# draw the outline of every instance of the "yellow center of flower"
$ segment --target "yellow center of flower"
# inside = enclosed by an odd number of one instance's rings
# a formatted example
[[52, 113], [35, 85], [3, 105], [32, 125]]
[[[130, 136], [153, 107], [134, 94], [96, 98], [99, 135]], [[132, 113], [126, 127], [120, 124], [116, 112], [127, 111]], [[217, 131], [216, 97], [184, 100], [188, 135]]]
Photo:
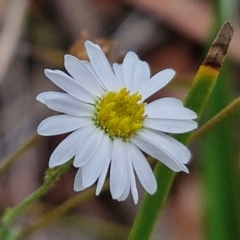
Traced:
[[119, 137], [125, 140], [129, 139], [134, 133], [143, 128], [143, 123], [145, 116], [144, 117], [145, 107], [146, 103], [138, 103], [142, 98], [141, 94], [137, 93], [130, 95], [129, 91], [125, 88], [123, 88], [118, 92], [109, 92], [98, 102], [96, 106], [95, 123], [100, 127], [107, 133], [109, 134], [110, 138]]

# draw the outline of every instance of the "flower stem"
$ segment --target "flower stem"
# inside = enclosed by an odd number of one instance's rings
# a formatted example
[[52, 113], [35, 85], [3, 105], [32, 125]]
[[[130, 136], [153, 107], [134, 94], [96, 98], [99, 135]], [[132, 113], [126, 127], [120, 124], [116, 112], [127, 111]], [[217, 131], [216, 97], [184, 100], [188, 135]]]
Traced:
[[240, 105], [240, 97], [239, 97], [236, 99], [212, 118], [200, 128], [193, 133], [190, 138], [189, 143], [191, 143], [196, 140], [199, 139], [207, 133], [212, 129], [218, 124], [222, 121], [232, 113], [238, 109]]
[[[89, 189], [84, 191], [77, 194], [73, 197], [69, 199], [62, 204], [57, 207], [43, 216], [40, 220], [33, 224], [29, 227], [20, 231], [16, 236], [16, 240], [24, 239], [33, 233], [40, 229], [44, 227], [75, 206], [83, 203], [90, 199], [90, 198], [94, 196], [95, 189], [92, 187]], [[103, 187], [103, 191], [107, 189], [109, 186], [109, 182], [106, 182]]]
[[12, 164], [16, 162], [16, 160], [26, 152], [36, 143], [41, 139], [41, 136], [37, 135], [39, 134], [35, 134], [29, 138], [13, 155], [2, 160], [2, 164], [0, 166], [0, 175], [1, 175], [7, 171], [11, 166]]
[[27, 198], [21, 203], [17, 206], [11, 209], [7, 209], [4, 215], [2, 220], [5, 225], [10, 225], [15, 219], [15, 218], [25, 210], [34, 202], [40, 198], [51, 188], [61, 175], [67, 171], [70, 167], [72, 162], [70, 161], [60, 167], [51, 171], [44, 184], [37, 190], [31, 195]]

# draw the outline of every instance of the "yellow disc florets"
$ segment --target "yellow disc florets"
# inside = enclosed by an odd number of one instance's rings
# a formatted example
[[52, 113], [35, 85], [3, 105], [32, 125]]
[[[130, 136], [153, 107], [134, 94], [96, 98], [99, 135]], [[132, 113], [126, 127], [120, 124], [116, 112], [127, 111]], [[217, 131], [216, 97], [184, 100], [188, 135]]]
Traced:
[[143, 123], [145, 116], [144, 117], [145, 107], [146, 103], [138, 103], [142, 98], [141, 94], [137, 93], [130, 95], [129, 91], [125, 88], [123, 88], [118, 92], [109, 92], [96, 104], [95, 123], [100, 127], [107, 133], [108, 133], [111, 138], [117, 137], [121, 137], [125, 140], [129, 139], [134, 133], [143, 128]]

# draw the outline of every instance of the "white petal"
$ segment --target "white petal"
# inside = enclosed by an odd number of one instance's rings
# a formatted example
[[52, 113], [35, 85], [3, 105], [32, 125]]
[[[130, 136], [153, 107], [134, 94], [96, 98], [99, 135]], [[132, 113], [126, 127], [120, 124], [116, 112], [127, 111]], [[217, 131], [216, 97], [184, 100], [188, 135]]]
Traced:
[[123, 193], [121, 194], [119, 198], [116, 199], [119, 201], [123, 201], [128, 197], [130, 190], [131, 185], [130, 187], [130, 182], [127, 178], [127, 181], [126, 181]]
[[125, 187], [123, 192], [117, 200], [120, 201], [124, 201], [128, 196], [131, 188], [131, 190], [133, 198], [135, 204], [137, 204], [138, 200], [138, 194], [136, 184], [135, 177], [131, 160], [129, 150], [129, 146], [128, 148], [129, 143], [125, 143], [125, 142], [123, 143], [127, 154], [127, 160], [126, 158], [127, 167], [126, 180]]
[[[162, 136], [159, 134], [155, 134], [149, 131], [146, 130], [140, 133], [139, 132], [139, 136], [135, 136], [132, 140], [138, 147], [151, 156], [157, 159], [163, 163], [168, 167], [174, 171], [178, 172], [179, 171], [183, 171], [188, 172], [188, 170], [183, 163], [185, 163], [187, 158], [188, 160], [190, 159], [183, 155], [186, 152], [181, 152], [179, 146], [174, 144], [166, 138], [166, 139]], [[177, 157], [180, 156], [180, 158]]]
[[151, 194], [155, 193], [157, 189], [157, 185], [155, 177], [151, 168], [147, 161], [147, 160], [142, 153], [135, 144], [130, 144], [132, 145], [129, 145], [130, 150], [129, 150], [133, 166], [134, 169], [137, 175], [140, 182], [146, 191]]
[[175, 161], [170, 157], [159, 149], [159, 148], [152, 144], [146, 141], [141, 138], [137, 137], [131, 140], [141, 149], [146, 153], [160, 161], [172, 170], [176, 172], [183, 171], [183, 169], [181, 165]]
[[88, 125], [92, 122], [91, 118], [87, 118], [81, 117], [83, 118], [73, 116], [65, 115], [58, 115], [56, 116], [52, 116], [45, 119], [40, 123], [37, 129], [38, 134], [45, 136], [50, 136], [57, 135], [70, 132], [80, 128]]
[[62, 93], [57, 96], [53, 98], [51, 98], [45, 99], [45, 104], [51, 109], [55, 111], [64, 113], [69, 115], [78, 116], [85, 116], [92, 117], [94, 114], [95, 107], [93, 105], [89, 104], [83, 102], [78, 100], [70, 95], [65, 93]]
[[65, 61], [64, 60], [65, 67], [69, 74], [81, 84], [86, 90], [94, 95], [100, 97], [102, 94], [103, 96], [104, 91], [100, 84], [98, 79], [96, 77], [83, 62], [84, 61], [81, 61], [75, 57], [71, 55], [66, 54], [64, 57]]
[[132, 165], [128, 167], [130, 167], [130, 179], [131, 191], [133, 199], [135, 206], [138, 202], [138, 193], [136, 183], [135, 177]]
[[100, 86], [101, 86], [105, 93], [107, 90], [108, 90], [104, 84], [103, 84], [101, 80], [98, 76], [93, 67], [91, 63], [87, 61], [81, 61], [84, 65], [92, 74], [98, 82]]
[[67, 93], [48, 91], [50, 92], [44, 92], [37, 95], [36, 99], [44, 104], [46, 104], [52, 110], [64, 113], [75, 116], [92, 116], [94, 111], [94, 106], [90, 104], [85, 103], [73, 97]]
[[165, 86], [174, 76], [175, 75], [175, 71], [171, 69], [167, 69], [163, 70], [154, 75], [150, 80], [142, 84], [139, 89], [139, 93], [143, 96], [142, 101], [143, 101]]
[[118, 90], [124, 87], [124, 83], [122, 69], [122, 64], [120, 64], [114, 63], [113, 65], [113, 69], [117, 79], [116, 82], [117, 90]]
[[105, 181], [109, 166], [110, 162], [111, 159], [109, 158], [110, 159], [105, 159], [104, 167], [103, 168], [101, 172], [97, 183], [96, 194], [97, 195], [99, 195], [102, 189], [103, 185]]
[[101, 86], [104, 87], [101, 82], [96, 73], [94, 70], [93, 66], [92, 65], [89, 61], [81, 60], [81, 63], [84, 64], [85, 67], [91, 72], [93, 76], [95, 76], [96, 79]]
[[112, 157], [110, 172], [110, 189], [112, 196], [113, 199], [117, 199], [120, 197], [124, 190], [126, 181], [127, 181], [127, 175], [126, 177], [127, 171], [127, 166], [126, 161], [127, 155], [125, 150], [123, 146], [123, 143], [121, 139], [116, 138], [113, 142]]
[[150, 69], [147, 63], [139, 60], [136, 65], [134, 73], [132, 82], [131, 91], [132, 92], [134, 93], [139, 91], [140, 86], [146, 82], [150, 79]]
[[63, 72], [58, 70], [53, 70], [45, 69], [44, 73], [52, 82], [62, 89], [68, 93], [72, 96], [82, 101], [90, 103], [95, 103], [96, 101], [96, 96], [94, 96], [84, 88], [76, 81], [74, 79]]
[[134, 75], [136, 65], [138, 61], [139, 60], [137, 55], [136, 54], [132, 52], [128, 52], [125, 57], [123, 61], [122, 67], [122, 71], [123, 75], [124, 85], [129, 89], [130, 89]]
[[104, 133], [104, 131], [96, 127], [91, 129], [86, 129], [85, 127], [86, 131], [83, 135], [82, 141], [80, 142], [81, 146], [78, 150], [75, 157], [73, 164], [76, 167], [80, 167], [86, 164], [91, 158], [95, 152], [99, 145], [103, 137]]
[[110, 154], [109, 158], [106, 158], [105, 161], [104, 166], [100, 174], [97, 185], [96, 191], [96, 195], [99, 195], [102, 189], [103, 185], [105, 181], [109, 166], [111, 160], [112, 150], [112, 145], [113, 141], [111, 139], [109, 142], [109, 154]]
[[82, 184], [84, 187], [88, 187], [92, 185], [97, 179], [102, 171], [106, 162], [106, 159], [110, 159], [110, 146], [109, 142], [110, 140], [108, 136], [109, 135], [104, 134], [95, 152], [91, 158], [82, 168], [83, 179]]
[[177, 119], [188, 120], [197, 118], [197, 117], [196, 113], [184, 107], [182, 102], [180, 100], [173, 98], [165, 97], [167, 98], [162, 98], [154, 101], [148, 104], [145, 108], [145, 114], [150, 118], [172, 119]]
[[192, 130], [197, 128], [197, 126], [198, 126], [196, 122], [192, 120], [178, 120], [166, 119], [146, 118], [144, 122], [144, 126], [149, 128], [162, 131], [168, 133], [184, 133]]
[[81, 191], [85, 189], [85, 187], [83, 187], [82, 182], [83, 177], [82, 176], [82, 168], [79, 168], [76, 174], [74, 181], [74, 185], [73, 187], [74, 191]]
[[36, 100], [44, 104], [45, 104], [45, 100], [48, 99], [56, 98], [57, 97], [62, 96], [62, 94], [67, 94], [65, 93], [58, 92], [52, 91], [46, 91], [48, 92], [43, 92], [37, 95]]
[[77, 143], [81, 137], [81, 129], [79, 129], [72, 133], [61, 142], [54, 151], [51, 156], [49, 162], [49, 166], [50, 168], [58, 166], [63, 164], [72, 158], [76, 153], [79, 146]]
[[145, 129], [145, 130], [140, 133], [140, 134], [143, 138], [144, 135], [145, 140], [149, 140], [150, 142], [154, 142], [155, 146], [159, 146], [164, 151], [167, 153], [167, 152], [174, 158], [179, 162], [184, 163], [188, 163], [191, 157], [191, 154], [187, 147], [175, 139], [168, 135], [164, 133], [157, 131]]
[[126, 149], [128, 158], [127, 159], [128, 169], [128, 173], [130, 181], [131, 191], [133, 199], [135, 204], [137, 204], [138, 200], [138, 193], [136, 183], [135, 176], [132, 163], [131, 149], [130, 144], [132, 143], [126, 143], [124, 144]]
[[93, 67], [98, 77], [101, 81], [102, 85], [105, 86], [106, 89], [111, 91], [115, 89], [115, 85], [116, 79], [115, 75], [114, 75], [111, 67], [106, 57], [99, 46], [89, 41], [86, 41], [85, 44], [86, 49], [90, 60]]

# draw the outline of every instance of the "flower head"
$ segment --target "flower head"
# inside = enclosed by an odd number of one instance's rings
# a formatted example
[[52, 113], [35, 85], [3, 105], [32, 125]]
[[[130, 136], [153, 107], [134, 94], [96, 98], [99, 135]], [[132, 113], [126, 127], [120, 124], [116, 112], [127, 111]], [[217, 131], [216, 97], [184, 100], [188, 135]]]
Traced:
[[182, 133], [196, 129], [197, 123], [191, 119], [198, 117], [194, 112], [184, 107], [181, 101], [174, 98], [164, 98], [156, 100], [148, 104], [145, 100], [168, 83], [176, 73], [171, 69], [162, 70], [151, 78], [148, 64], [140, 60], [134, 52], [127, 52], [122, 64], [113, 64], [113, 70], [99, 46], [86, 40], [85, 45], [90, 61], [82, 61], [70, 55], [65, 55], [65, 67], [70, 75], [58, 70], [45, 70], [45, 74], [52, 82], [65, 91], [65, 93], [57, 92], [44, 92], [38, 95], [37, 99], [51, 109], [64, 114], [48, 117], [38, 125], [38, 134], [46, 136], [56, 135], [71, 132], [58, 146], [51, 155], [48, 167], [55, 167], [63, 164], [74, 157], [73, 165], [78, 168], [74, 184], [74, 190], [80, 191], [91, 186], [97, 181], [96, 195], [100, 193], [109, 168], [110, 168], [110, 189], [113, 199], [125, 200], [131, 191], [135, 203], [138, 203], [138, 194], [136, 186], [135, 173], [145, 190], [151, 194], [156, 191], [157, 185], [152, 171], [143, 153], [144, 152], [157, 159], [174, 171], [189, 172], [185, 165], [191, 157], [189, 150], [182, 144], [165, 133]]

